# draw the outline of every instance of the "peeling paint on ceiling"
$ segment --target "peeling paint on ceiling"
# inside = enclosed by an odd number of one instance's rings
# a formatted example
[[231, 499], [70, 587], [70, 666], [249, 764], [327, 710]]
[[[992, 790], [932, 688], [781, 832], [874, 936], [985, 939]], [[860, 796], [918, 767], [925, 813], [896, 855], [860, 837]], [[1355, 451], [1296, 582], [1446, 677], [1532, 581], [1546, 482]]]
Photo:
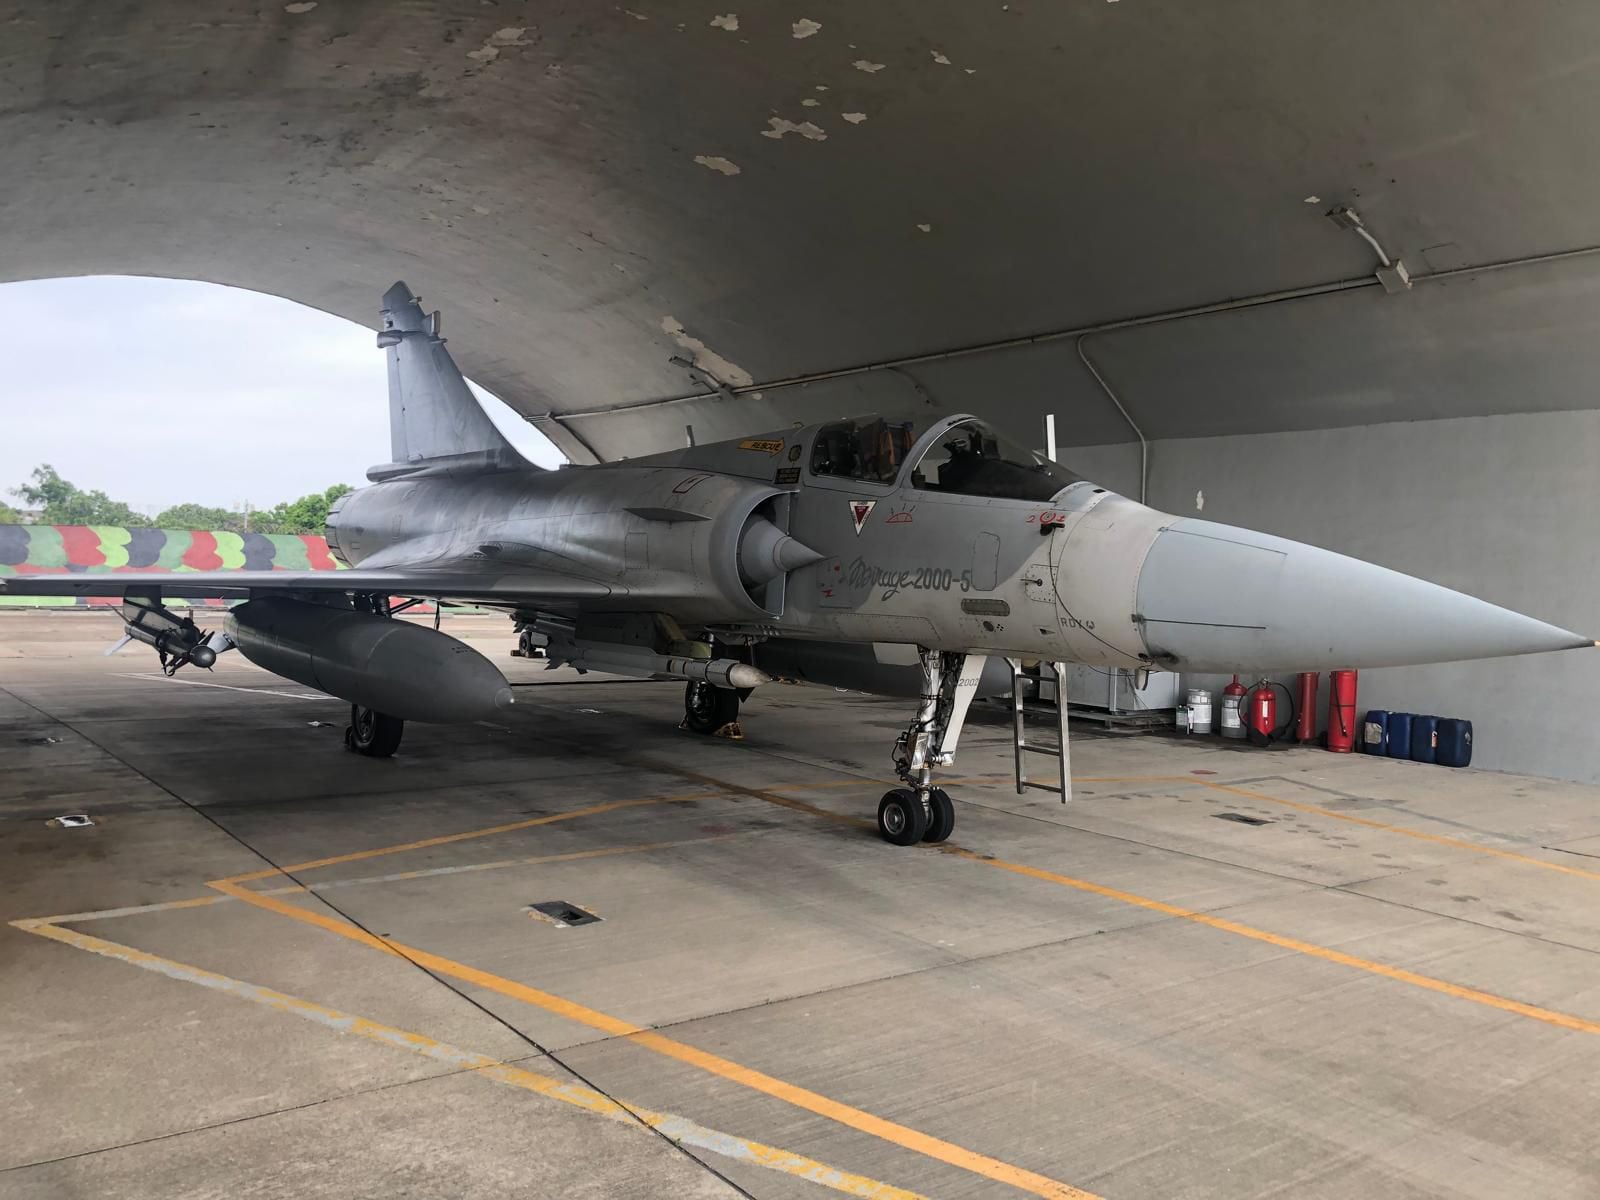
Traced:
[[504, 27], [487, 37], [479, 49], [467, 52], [467, 57], [482, 63], [488, 63], [498, 59], [503, 48], [525, 46], [530, 43], [523, 37], [528, 27]]
[[[1102, 11], [1102, 0], [1065, 4], [995, 4], [835, 5], [808, 49], [782, 54], [794, 11], [648, 6], [650, 30], [611, 5], [318, 3], [305, 22], [285, 20], [293, 0], [215, 4], [212, 23], [191, 25], [177, 0], [96, 6], [0, 0], [27, 17], [0, 37], [8, 200], [0, 227], [0, 277], [188, 273], [290, 297], [362, 322], [374, 319], [370, 280], [401, 269], [447, 310], [463, 368], [525, 412], [604, 410], [707, 389], [666, 358], [692, 359], [659, 329], [663, 308], [763, 381], [1336, 283], [1316, 297], [1119, 330], [1098, 345], [1109, 377], [1155, 438], [1600, 406], [1600, 256], [1554, 256], [1600, 243], [1599, 169], [1582, 123], [1550, 119], [1592, 107], [1595, 78], [1576, 48], [1600, 44], [1600, 6], [1541, 0], [1518, 6], [1364, 4], [1359, 23], [1337, 6], [1297, 4], [1227, 20], [1182, 0]], [[1074, 404], [1083, 445], [1127, 436], [1067, 341], [927, 367], [939, 403], [975, 410], [1024, 436], [1053, 405]], [[741, 409], [753, 428], [918, 400], [885, 376], [766, 391], [765, 407]], [[684, 421], [726, 420], [719, 398], [580, 423], [581, 437], [605, 458], [678, 444]], [[1335, 231], [1321, 213], [1354, 202], [1388, 251], [1431, 273], [1530, 257], [1531, 265], [1383, 294], [1365, 242]], [[827, 151], [761, 151], [749, 136], [803, 106], [782, 140], [810, 120], [831, 140], [857, 110], [879, 124]], [[943, 94], [980, 61], [985, 83]], [[1449, 38], [1439, 39], [1438, 8], [1451, 11]], [[662, 39], [680, 20], [699, 36]], [[929, 73], [937, 49], [955, 69]], [[1092, 237], [1061, 237], [1064, 220]]]
[[284, 5], [284, 12], [297, 15], [309, 12], [318, 7], [318, 0], [296, 0], [296, 2]]
[[722, 383], [735, 387], [749, 386], [754, 378], [745, 370], [707, 347], [704, 341], [688, 334], [681, 322], [669, 315], [661, 318], [660, 327], [677, 345], [691, 354], [693, 365]]
[[716, 15], [712, 17], [709, 23], [712, 27], [719, 28], [729, 32], [737, 32], [739, 28], [739, 20], [736, 14], [730, 13], [725, 15]]
[[773, 139], [781, 139], [788, 133], [793, 132], [808, 140], [818, 141], [825, 140], [828, 135], [819, 126], [809, 121], [797, 123], [779, 117], [768, 118], [770, 129], [761, 131], [762, 136]]
[[803, 39], [811, 37], [822, 29], [821, 23], [808, 18], [802, 18], [793, 23], [792, 30], [794, 39]]
[[734, 176], [741, 174], [741, 168], [725, 157], [717, 156], [696, 155], [693, 162], [725, 175]]
[[866, 113], [856, 112], [849, 112], [841, 114], [843, 120], [852, 124], [858, 124], [864, 122], [867, 118]]

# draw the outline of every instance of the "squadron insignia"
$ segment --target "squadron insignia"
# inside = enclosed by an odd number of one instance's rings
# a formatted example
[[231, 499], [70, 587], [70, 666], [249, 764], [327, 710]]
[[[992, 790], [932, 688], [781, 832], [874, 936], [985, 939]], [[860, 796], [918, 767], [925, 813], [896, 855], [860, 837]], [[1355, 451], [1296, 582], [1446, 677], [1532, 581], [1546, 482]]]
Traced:
[[865, 522], [876, 504], [876, 500], [851, 500], [849, 504], [855, 532], [859, 536]]

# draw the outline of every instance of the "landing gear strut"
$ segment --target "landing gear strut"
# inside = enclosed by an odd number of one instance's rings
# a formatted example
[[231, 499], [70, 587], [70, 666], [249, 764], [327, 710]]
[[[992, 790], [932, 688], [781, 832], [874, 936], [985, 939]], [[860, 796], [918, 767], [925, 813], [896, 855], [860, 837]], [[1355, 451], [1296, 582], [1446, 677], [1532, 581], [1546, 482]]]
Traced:
[[389, 757], [394, 755], [400, 744], [404, 728], [404, 720], [357, 704], [351, 706], [351, 722], [345, 732], [345, 747], [355, 753], [370, 757]]
[[925, 649], [921, 651], [922, 694], [917, 714], [895, 745], [893, 756], [897, 774], [906, 786], [888, 791], [880, 802], [877, 819], [880, 836], [895, 845], [911, 845], [921, 841], [937, 844], [950, 838], [956, 821], [953, 802], [944, 789], [932, 786], [933, 768], [951, 764], [966, 715], [982, 674], [985, 657]]

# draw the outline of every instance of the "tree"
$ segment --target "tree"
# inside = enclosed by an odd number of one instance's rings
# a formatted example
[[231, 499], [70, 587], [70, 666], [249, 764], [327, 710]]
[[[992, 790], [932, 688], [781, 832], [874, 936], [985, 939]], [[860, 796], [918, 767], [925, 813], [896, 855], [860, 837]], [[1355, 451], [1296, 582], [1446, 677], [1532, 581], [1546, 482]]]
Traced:
[[[252, 514], [189, 502], [169, 506], [153, 520], [122, 503], [111, 499], [102, 491], [85, 491], [64, 478], [48, 463], [34, 468], [29, 481], [11, 491], [41, 513], [39, 519], [44, 524], [129, 526], [248, 532], [324, 535], [329, 508], [341, 497], [354, 489], [341, 483]], [[17, 522], [20, 516], [9, 506], [0, 501], [0, 524]]]
[[4, 502], [0, 500], [0, 524], [16, 524], [20, 522], [20, 514], [13, 508]]
[[31, 473], [31, 482], [25, 482], [11, 492], [41, 511], [40, 521], [47, 524], [80, 525], [147, 526], [150, 519], [121, 502], [111, 500], [103, 491], [84, 491], [65, 479], [49, 464], [42, 464]]
[[291, 502], [283, 502], [270, 509], [253, 515], [250, 526], [257, 531], [275, 533], [324, 535], [329, 510], [336, 500], [353, 490], [349, 484], [337, 484], [320, 493], [311, 493]]
[[157, 515], [154, 522], [160, 528], [172, 529], [245, 531], [247, 518], [244, 514], [217, 507], [210, 507], [194, 503], [182, 503], [168, 508]]

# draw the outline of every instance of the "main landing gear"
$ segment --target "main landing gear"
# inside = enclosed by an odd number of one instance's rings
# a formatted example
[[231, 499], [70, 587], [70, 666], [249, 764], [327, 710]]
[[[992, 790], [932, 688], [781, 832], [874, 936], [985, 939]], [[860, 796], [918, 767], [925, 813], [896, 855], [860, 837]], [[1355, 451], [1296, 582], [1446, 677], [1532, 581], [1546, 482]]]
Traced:
[[741, 697], [737, 690], [724, 688], [702, 681], [694, 681], [686, 684], [685, 697], [685, 715], [681, 727], [700, 734], [742, 740], [743, 733], [738, 720]]
[[955, 823], [954, 805], [946, 790], [932, 785], [933, 768], [951, 764], [966, 715], [982, 674], [985, 657], [925, 649], [921, 652], [922, 694], [917, 714], [896, 743], [893, 755], [897, 774], [906, 786], [893, 789], [884, 795], [878, 809], [877, 823], [880, 836], [892, 844], [906, 846], [920, 842], [941, 843], [951, 836]]
[[404, 727], [403, 719], [358, 705], [351, 705], [351, 722], [345, 732], [345, 747], [355, 753], [369, 757], [389, 757], [394, 755], [401, 743]]

